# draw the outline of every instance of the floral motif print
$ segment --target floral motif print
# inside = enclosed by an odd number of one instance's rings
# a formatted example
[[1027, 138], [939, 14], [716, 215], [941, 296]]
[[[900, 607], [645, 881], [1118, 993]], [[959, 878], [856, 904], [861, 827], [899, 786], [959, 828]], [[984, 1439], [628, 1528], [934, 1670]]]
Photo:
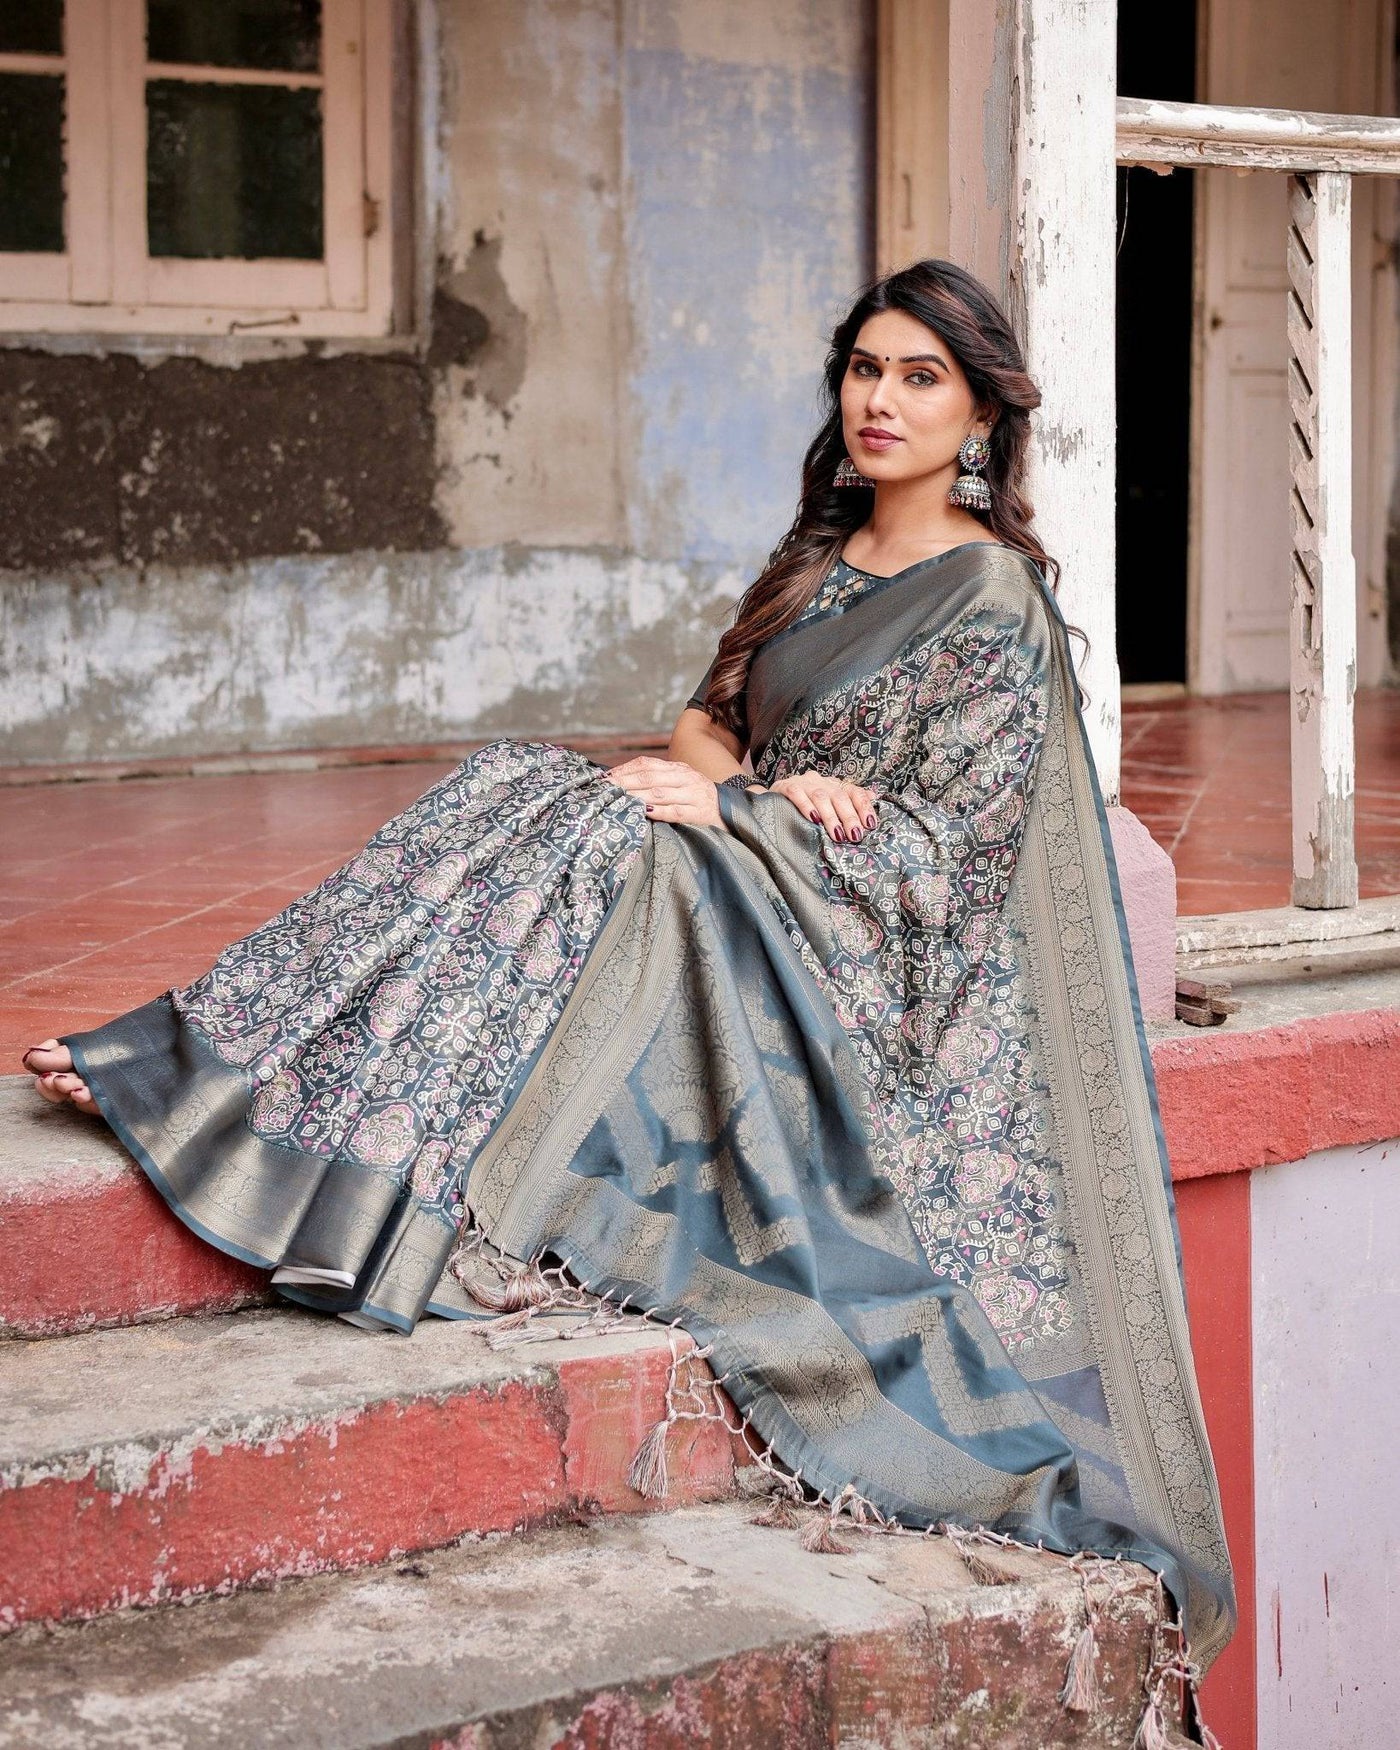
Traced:
[[[1018, 935], [1006, 907], [1046, 720], [1045, 667], [1012, 612], [976, 606], [943, 632], [918, 636], [887, 666], [835, 690], [780, 726], [755, 763], [761, 783], [811, 768], [870, 785], [880, 795], [878, 826], [855, 845], [820, 838], [820, 876], [829, 901], [830, 949], [823, 959], [780, 901], [782, 923], [852, 1041], [866, 1077], [861, 1097], [878, 1158], [900, 1192], [934, 1270], [975, 1292], [1012, 1354], [1068, 1325], [1069, 1242], [1045, 1160], [1048, 1129], [1028, 996], [1018, 976]], [[451, 1222], [460, 1220], [463, 1177], [556, 1021], [649, 829], [641, 804], [580, 755], [550, 744], [501, 741], [479, 751], [387, 825], [346, 866], [222, 956], [205, 976], [171, 997], [223, 1061], [246, 1069], [255, 1085], [248, 1122], [261, 1137], [390, 1176]]]
[[225, 1062], [249, 1069], [255, 1085], [248, 1122], [257, 1134], [308, 1153], [347, 1158], [405, 1184], [449, 1221], [459, 1221], [462, 1171], [498, 1120], [532, 1055], [557, 1018], [603, 920], [645, 840], [643, 806], [581, 755], [550, 744], [501, 741], [480, 750], [388, 824], [346, 866], [224, 953], [206, 975], [171, 995], [178, 1010]]
[[755, 763], [756, 778], [768, 785], [797, 770], [817, 770], [872, 787], [879, 796], [878, 825], [854, 845], [821, 838], [822, 874], [832, 911], [833, 952], [824, 962], [789, 917], [788, 932], [856, 1046], [872, 1090], [867, 1109], [883, 1166], [899, 1190], [934, 1270], [972, 1289], [1012, 1354], [1067, 1327], [1070, 1241], [1046, 1170], [1048, 1092], [1034, 1058], [1031, 1004], [1018, 972], [1018, 938], [1006, 907], [1046, 722], [1045, 666], [1024, 642], [1023, 622], [1007, 610], [975, 606], [941, 634], [916, 638], [887, 667], [842, 686], [779, 726]]

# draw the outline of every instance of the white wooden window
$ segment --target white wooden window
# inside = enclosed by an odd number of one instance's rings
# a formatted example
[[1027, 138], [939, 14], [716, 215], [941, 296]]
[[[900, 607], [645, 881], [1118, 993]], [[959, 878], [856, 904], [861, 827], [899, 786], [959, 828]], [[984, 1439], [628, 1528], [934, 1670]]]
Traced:
[[381, 335], [392, 327], [391, 0], [27, 0], [0, 8], [0, 329], [13, 333], [230, 334]]

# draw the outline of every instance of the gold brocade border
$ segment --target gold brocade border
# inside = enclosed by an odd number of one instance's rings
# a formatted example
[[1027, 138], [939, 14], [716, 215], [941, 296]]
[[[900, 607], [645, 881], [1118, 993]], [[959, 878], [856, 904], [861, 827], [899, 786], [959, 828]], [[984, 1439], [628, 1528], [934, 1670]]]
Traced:
[[[1101, 841], [1098, 808], [1087, 751], [1065, 701], [1074, 683], [1064, 633], [1056, 627], [1052, 667], [1059, 708], [1051, 711], [1018, 873], [1028, 964], [1037, 996], [1039, 1044], [1051, 1092], [1068, 1205], [1108, 1409], [1136, 1510], [1145, 1531], [1168, 1547], [1179, 1547], [1200, 1570], [1223, 1579], [1231, 1572], [1221, 1526], [1219, 1495], [1197, 1389], [1156, 1128], [1106, 857], [1094, 854]], [[1208, 1664], [1231, 1631], [1224, 1614], [1193, 1588], [1196, 1611], [1188, 1629], [1197, 1659]]]

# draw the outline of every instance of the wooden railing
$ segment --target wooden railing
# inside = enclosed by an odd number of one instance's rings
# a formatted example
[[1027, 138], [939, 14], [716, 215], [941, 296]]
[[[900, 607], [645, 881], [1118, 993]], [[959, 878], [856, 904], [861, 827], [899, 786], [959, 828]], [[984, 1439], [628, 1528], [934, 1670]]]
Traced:
[[[1351, 361], [1351, 178], [1357, 174], [1400, 175], [1400, 119], [1118, 98], [1116, 162], [1162, 169], [1218, 166], [1279, 172], [1288, 175], [1288, 315], [1291, 496], [1291, 773], [1294, 907], [1329, 911], [1357, 907], [1353, 703], [1356, 663], [1356, 574], [1352, 548]], [[1305, 942], [1306, 928], [1283, 932]]]

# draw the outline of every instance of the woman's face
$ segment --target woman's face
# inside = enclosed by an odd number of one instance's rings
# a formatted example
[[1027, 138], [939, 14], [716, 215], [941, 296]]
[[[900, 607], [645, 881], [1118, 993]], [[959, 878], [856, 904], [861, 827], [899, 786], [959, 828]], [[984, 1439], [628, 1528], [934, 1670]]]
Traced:
[[989, 435], [990, 423], [979, 417], [974, 397], [956, 355], [937, 333], [904, 311], [888, 310], [868, 318], [859, 332], [841, 387], [840, 404], [846, 450], [859, 472], [878, 482], [905, 481], [942, 472], [956, 472], [958, 449], [968, 434]]

